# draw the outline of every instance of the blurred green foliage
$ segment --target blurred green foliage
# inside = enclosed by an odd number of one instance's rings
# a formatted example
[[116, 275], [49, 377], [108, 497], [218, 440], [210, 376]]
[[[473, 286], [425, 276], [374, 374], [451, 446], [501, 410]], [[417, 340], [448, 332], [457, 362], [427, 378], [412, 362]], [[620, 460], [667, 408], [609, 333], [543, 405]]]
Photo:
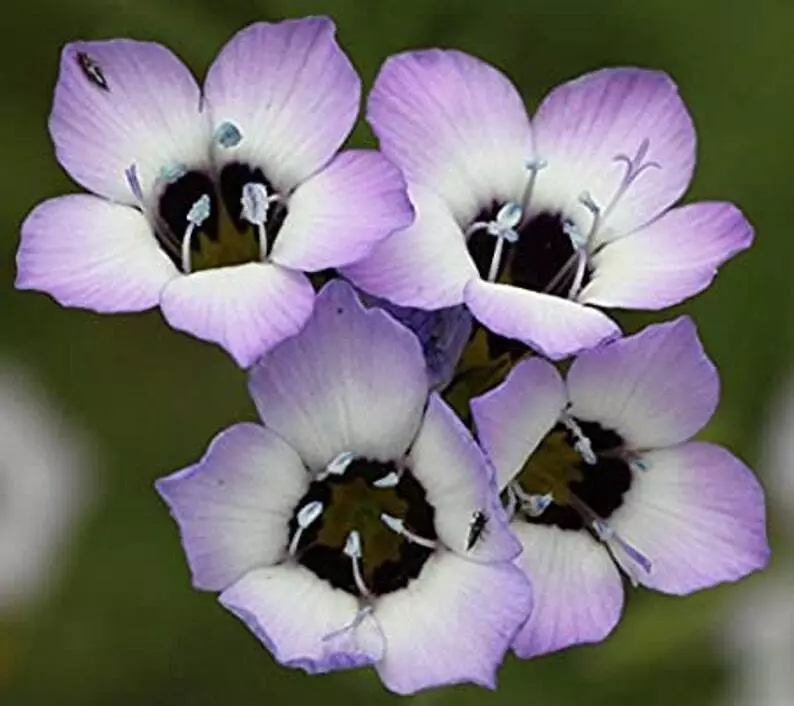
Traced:
[[[758, 229], [754, 248], [727, 265], [708, 292], [678, 309], [696, 316], [706, 346], [722, 371], [724, 403], [707, 433], [753, 461], [763, 409], [790, 360], [794, 335], [790, 265], [794, 260], [789, 191], [794, 139], [790, 116], [794, 110], [794, 4], [787, 1], [683, 0], [521, 0], [325, 0], [188, 0], [180, 4], [149, 0], [31, 0], [6, 6], [0, 50], [3, 153], [0, 248], [0, 355], [19, 358], [40, 374], [72, 417], [97, 436], [103, 448], [102, 501], [84, 526], [63, 587], [31, 620], [0, 626], [0, 702], [9, 706], [182, 705], [201, 706], [364, 701], [370, 704], [397, 703], [367, 671], [314, 678], [278, 667], [250, 634], [209, 595], [192, 591], [174, 524], [152, 489], [152, 480], [198, 458], [213, 433], [234, 421], [254, 417], [242, 375], [219, 350], [169, 330], [157, 314], [105, 317], [60, 308], [46, 296], [12, 290], [19, 221], [38, 200], [75, 189], [54, 159], [45, 125], [61, 46], [71, 39], [127, 36], [160, 41], [172, 47], [200, 76], [227, 37], [250, 21], [322, 13], [334, 16], [342, 43], [369, 86], [380, 63], [391, 53], [420, 46], [455, 46], [494, 62], [514, 79], [531, 109], [554, 84], [605, 64], [659, 67], [674, 75], [693, 114], [699, 135], [699, 167], [687, 199], [725, 199], [739, 203]], [[737, 588], [726, 587], [682, 600], [632, 592], [625, 622], [604, 646], [582, 648], [526, 663], [509, 659], [495, 694], [464, 686], [416, 696], [416, 704], [508, 704], [532, 701], [547, 704], [702, 706], [718, 702], [725, 687], [725, 666], [713, 645], [719, 607]], [[651, 317], [628, 314], [621, 320], [633, 331]], [[372, 142], [363, 126], [351, 138], [354, 145]]]

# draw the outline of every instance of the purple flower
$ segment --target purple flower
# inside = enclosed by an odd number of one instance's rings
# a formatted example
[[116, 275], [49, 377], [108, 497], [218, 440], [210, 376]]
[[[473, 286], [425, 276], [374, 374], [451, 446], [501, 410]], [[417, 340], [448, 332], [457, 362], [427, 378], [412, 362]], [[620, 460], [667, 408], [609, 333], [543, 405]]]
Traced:
[[607, 69], [588, 74], [554, 89], [542, 102], [531, 124], [520, 95], [503, 73], [475, 58], [456, 51], [431, 50], [404, 53], [387, 60], [369, 97], [368, 118], [380, 141], [381, 150], [405, 172], [417, 216], [413, 225], [382, 242], [369, 257], [346, 269], [346, 275], [364, 290], [402, 305], [432, 309], [465, 303], [479, 321], [496, 334], [523, 342], [555, 360], [619, 336], [618, 326], [598, 309], [606, 307], [657, 309], [672, 305], [708, 287], [719, 265], [751, 243], [752, 229], [740, 212], [730, 203], [707, 202], [669, 209], [688, 188], [695, 161], [695, 130], [671, 78], [660, 72], [635, 69]]
[[518, 562], [534, 582], [534, 610], [513, 647], [524, 658], [578, 643], [599, 641], [609, 634], [619, 619], [624, 599], [620, 570], [636, 584], [678, 595], [737, 579], [765, 565], [769, 556], [762, 489], [748, 468], [725, 449], [714, 444], [689, 440], [709, 421], [718, 402], [719, 384], [716, 370], [704, 352], [691, 319], [680, 318], [579, 356], [573, 363], [564, 382], [552, 364], [535, 357], [519, 363], [502, 385], [471, 402], [479, 440], [490, 458], [514, 514], [512, 526], [525, 548]]
[[313, 315], [301, 333], [277, 346], [251, 371], [250, 390], [264, 424], [241, 423], [218, 434], [201, 462], [156, 483], [178, 523], [196, 588], [221, 592], [220, 602], [242, 619], [281, 663], [314, 673], [374, 664], [387, 688], [402, 694], [437, 685], [468, 681], [492, 687], [503, 655], [529, 612], [529, 581], [512, 562], [520, 548], [510, 532], [483, 455], [461, 422], [435, 392], [429, 395], [422, 351], [416, 337], [380, 309], [364, 309], [348, 284], [334, 280], [320, 292]]
[[223, 346], [245, 368], [281, 340], [298, 332], [311, 314], [315, 293], [305, 273], [348, 264], [367, 254], [377, 241], [411, 222], [412, 211], [401, 174], [381, 154], [366, 149], [337, 152], [357, 119], [360, 97], [360, 79], [334, 38], [334, 24], [324, 17], [249, 25], [230, 40], [211, 66], [202, 91], [187, 68], [167, 49], [155, 43], [120, 40], [72, 43], [64, 47], [49, 125], [58, 159], [71, 176], [95, 195], [71, 195], [49, 200], [36, 207], [24, 222], [18, 258], [18, 288], [46, 291], [62, 304], [106, 312], [140, 311], [159, 304], [167, 321], [175, 328]]

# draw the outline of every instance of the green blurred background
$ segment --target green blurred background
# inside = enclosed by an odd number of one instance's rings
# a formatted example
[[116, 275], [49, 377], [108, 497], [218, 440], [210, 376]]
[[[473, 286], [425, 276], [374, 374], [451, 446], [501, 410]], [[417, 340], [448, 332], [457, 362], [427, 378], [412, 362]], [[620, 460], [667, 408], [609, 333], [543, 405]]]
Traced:
[[[202, 76], [222, 42], [249, 21], [322, 13], [335, 17], [341, 42], [368, 84], [387, 55], [410, 47], [449, 46], [477, 54], [508, 72], [532, 109], [553, 85], [596, 67], [614, 65], [656, 66], [673, 74], [694, 117], [699, 137], [699, 165], [687, 200], [722, 198], [739, 203], [757, 229], [756, 246], [726, 266], [709, 291], [679, 309], [696, 316], [706, 346], [722, 371], [724, 402], [706, 434], [756, 463], [765, 410], [790, 363], [794, 334], [790, 269], [794, 259], [792, 160], [794, 156], [794, 3], [789, 1], [581, 0], [369, 0], [298, 1], [212, 0], [167, 3], [157, 0], [30, 0], [5, 7], [1, 48], [0, 120], [4, 158], [0, 204], [0, 357], [18, 359], [37, 372], [69, 415], [97, 438], [102, 454], [99, 501], [81, 526], [60, 587], [27, 619], [0, 618], [0, 702], [5, 706], [181, 705], [200, 706], [366, 701], [370, 704], [396, 703], [370, 671], [314, 677], [278, 667], [241, 624], [218, 606], [212, 595], [192, 591], [175, 528], [151, 486], [154, 479], [196, 459], [216, 430], [253, 414], [242, 375], [220, 351], [167, 329], [158, 313], [105, 317], [60, 308], [46, 296], [12, 290], [20, 220], [39, 199], [76, 189], [55, 162], [45, 126], [61, 47], [69, 39], [125, 37], [163, 41]], [[720, 651], [720, 630], [734, 598], [749, 589], [745, 583], [678, 600], [637, 591], [631, 594], [624, 623], [603, 646], [581, 648], [526, 663], [508, 659], [495, 695], [469, 686], [432, 692], [413, 698], [417, 704], [620, 704], [700, 706], [723, 703], [733, 670]], [[778, 560], [791, 550], [780, 533], [772, 538]], [[632, 331], [649, 318], [631, 314], [622, 320]], [[360, 127], [351, 143], [369, 144], [370, 134]]]

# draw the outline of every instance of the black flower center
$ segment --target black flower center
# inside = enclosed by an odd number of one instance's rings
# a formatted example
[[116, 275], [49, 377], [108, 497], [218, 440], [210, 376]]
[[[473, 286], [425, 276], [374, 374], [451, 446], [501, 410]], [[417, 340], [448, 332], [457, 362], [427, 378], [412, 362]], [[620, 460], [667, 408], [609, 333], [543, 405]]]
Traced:
[[624, 450], [624, 442], [618, 434], [597, 423], [571, 419], [588, 442], [595, 457], [595, 463], [588, 463], [575, 447], [577, 437], [568, 425], [557, 424], [546, 437], [515, 479], [525, 493], [540, 496], [551, 493], [554, 501], [541, 513], [534, 516], [523, 507], [518, 512], [527, 522], [556, 526], [566, 530], [579, 530], [589, 525], [582, 516], [581, 504], [591, 509], [599, 518], [606, 520], [622, 505], [624, 495], [631, 488], [632, 472]]
[[[155, 234], [162, 248], [182, 272], [187, 272], [261, 261], [269, 255], [287, 214], [287, 208], [283, 200], [275, 199], [267, 205], [266, 216], [260, 225], [252, 223], [243, 216], [243, 205], [244, 188], [249, 184], [261, 185], [267, 195], [275, 195], [275, 191], [261, 169], [237, 162], [226, 164], [215, 178], [202, 171], [189, 171], [166, 181], [159, 194], [156, 211]], [[191, 212], [202, 199], [208, 200], [208, 209], [198, 223]], [[184, 247], [188, 238], [189, 248]]]
[[[586, 264], [581, 276], [577, 278], [578, 260], [579, 256], [565, 227], [565, 220], [561, 213], [541, 212], [521, 221], [515, 229], [518, 236], [515, 242], [502, 241], [500, 254], [497, 249], [499, 239], [483, 227], [474, 229], [467, 241], [467, 246], [481, 277], [488, 280], [497, 257], [495, 281], [537, 292], [568, 298], [574, 289], [581, 290], [590, 280], [592, 273], [590, 265]], [[522, 353], [527, 349], [524, 345], [489, 333], [488, 340], [490, 354], [496, 357], [506, 352]], [[479, 213], [473, 222], [482, 224], [494, 222], [503, 204], [495, 202]]]
[[[298, 504], [289, 525], [289, 534], [293, 539], [299, 531], [299, 541], [292, 548], [298, 561], [334, 587], [358, 596], [363, 594], [355, 576], [353, 565], [357, 562], [365, 588], [373, 595], [383, 595], [403, 588], [420, 573], [421, 568], [433, 552], [431, 548], [410, 540], [387, 525], [384, 515], [402, 522], [410, 533], [431, 541], [437, 538], [434, 523], [435, 510], [427, 501], [424, 489], [408, 469], [400, 467], [394, 462], [383, 462], [354, 457], [341, 475], [333, 474], [311, 483], [307, 492]], [[313, 503], [322, 507], [322, 513], [304, 529], [300, 528], [299, 513]], [[344, 551], [352, 532], [360, 537], [361, 557], [356, 560]], [[392, 483], [381, 484], [382, 479], [393, 478]]]

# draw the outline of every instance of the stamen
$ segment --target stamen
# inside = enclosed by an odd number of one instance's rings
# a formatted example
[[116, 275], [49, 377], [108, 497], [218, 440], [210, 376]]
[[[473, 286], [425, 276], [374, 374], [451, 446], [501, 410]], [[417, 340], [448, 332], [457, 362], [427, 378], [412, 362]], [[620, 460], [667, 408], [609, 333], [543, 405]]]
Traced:
[[609, 214], [613, 209], [619, 200], [639, 176], [648, 169], [653, 168], [661, 169], [661, 165], [654, 161], [644, 162], [649, 149], [650, 141], [646, 136], [641, 143], [633, 159], [624, 154], [619, 154], [614, 157], [614, 161], [624, 163], [626, 168], [623, 178], [609, 204], [605, 210], [605, 215]]
[[573, 418], [566, 414], [559, 420], [571, 434], [574, 438], [573, 449], [583, 457], [583, 461], [589, 465], [596, 465], [598, 458], [593, 450], [590, 438], [586, 437], [579, 425]]
[[509, 484], [506, 488], [506, 492], [507, 496], [505, 508], [508, 520], [512, 520], [515, 515], [519, 502], [516, 492], [513, 487], [514, 484]]
[[192, 235], [196, 227], [200, 227], [209, 216], [211, 212], [211, 203], [209, 195], [204, 194], [192, 205], [187, 215], [188, 226], [183, 237], [181, 253], [182, 257], [182, 266], [184, 274], [189, 274], [191, 271], [190, 252]]
[[233, 123], [229, 121], [225, 121], [220, 123], [215, 132], [214, 137], [215, 141], [219, 143], [224, 148], [228, 149], [236, 146], [242, 141], [242, 134], [237, 126]]
[[357, 588], [362, 596], [372, 599], [372, 595], [365, 583], [361, 571], [360, 563], [362, 556], [362, 548], [360, 535], [357, 530], [352, 530], [348, 535], [343, 552], [351, 559], [354, 579]]
[[323, 642], [329, 641], [359, 627], [363, 622], [365, 618], [373, 612], [373, 607], [370, 605], [366, 605], [358, 610], [351, 621], [341, 628], [331, 632], [322, 637]]
[[630, 461], [629, 465], [632, 470], [638, 472], [645, 472], [649, 470], [650, 466], [649, 462], [644, 459], [637, 458]]
[[548, 166], [548, 162], [540, 158], [536, 158], [526, 162], [525, 167], [530, 173], [529, 179], [522, 196], [521, 203], [524, 212], [528, 212], [538, 174], [540, 171]]
[[437, 545], [436, 541], [422, 537], [414, 533], [406, 527], [403, 520], [392, 516], [383, 512], [380, 517], [381, 521], [390, 529], [396, 533], [402, 536], [411, 542], [429, 549], [435, 549]]
[[354, 452], [346, 451], [337, 455], [325, 468], [318, 476], [316, 480], [320, 481], [331, 475], [344, 475], [349, 465], [355, 458]]
[[[590, 526], [598, 538], [609, 547], [615, 559], [625, 571], [634, 586], [638, 585], [640, 577], [633, 567], [635, 563], [646, 575], [652, 572], [652, 563], [650, 559], [618, 534], [612, 527], [581, 499], [569, 490], [568, 497], [570, 503]], [[634, 564], [621, 561], [619, 556], [615, 552], [615, 547], [622, 551]]]
[[373, 485], [378, 488], [391, 488], [395, 487], [399, 484], [401, 477], [396, 471], [392, 471], [381, 478], [373, 482]]
[[297, 518], [298, 528], [292, 538], [288, 550], [290, 554], [294, 556], [296, 554], [303, 532], [315, 522], [322, 514], [324, 507], [320, 501], [312, 501], [300, 509], [297, 514]]
[[498, 239], [497, 241], [488, 273], [488, 282], [494, 282], [497, 276], [505, 241], [512, 243], [517, 242], [519, 235], [515, 229], [522, 219], [522, 210], [520, 206], [509, 201], [500, 208], [495, 220], [486, 225], [487, 232]]
[[579, 199], [580, 203], [589, 211], [593, 217], [593, 221], [586, 237], [584, 247], [589, 251], [590, 247], [601, 222], [602, 212], [601, 208], [595, 201], [588, 191], [585, 191], [580, 194]]
[[158, 180], [168, 184], [172, 184], [187, 174], [188, 172], [186, 165], [179, 163], [171, 165], [162, 168], [158, 175]]
[[521, 502], [521, 509], [532, 517], [539, 517], [554, 501], [553, 493], [549, 492], [544, 494], [530, 494], [525, 492], [517, 482], [511, 485], [512, 490]]
[[126, 179], [131, 191], [138, 202], [142, 204], [144, 199], [143, 193], [138, 173], [136, 164], [133, 163], [124, 171]]
[[267, 253], [267, 236], [265, 226], [268, 210], [272, 199], [268, 195], [266, 186], [258, 182], [248, 182], [243, 186], [241, 200], [243, 218], [256, 227], [257, 231], [261, 257], [264, 258]]

